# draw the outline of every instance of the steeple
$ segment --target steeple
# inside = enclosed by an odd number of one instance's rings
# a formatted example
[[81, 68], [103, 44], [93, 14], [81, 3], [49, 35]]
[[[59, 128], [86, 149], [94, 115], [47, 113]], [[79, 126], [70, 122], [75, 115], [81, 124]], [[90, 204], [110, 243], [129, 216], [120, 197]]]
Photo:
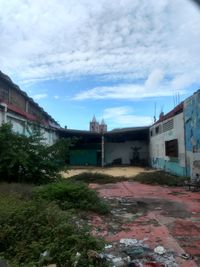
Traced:
[[96, 119], [96, 118], [94, 114], [92, 121], [93, 122], [97, 122]]
[[107, 132], [107, 126], [103, 118], [100, 125], [99, 123], [96, 119], [95, 115], [94, 114], [92, 121], [90, 121], [90, 131], [93, 132], [102, 133]]

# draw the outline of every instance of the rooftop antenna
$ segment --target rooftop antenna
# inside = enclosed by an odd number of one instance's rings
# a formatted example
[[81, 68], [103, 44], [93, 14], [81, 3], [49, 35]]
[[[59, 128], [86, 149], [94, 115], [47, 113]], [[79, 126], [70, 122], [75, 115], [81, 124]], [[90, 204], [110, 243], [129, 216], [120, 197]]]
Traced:
[[156, 122], [156, 101], [154, 104], [154, 122]]
[[175, 93], [174, 89], [172, 89], [173, 93], [173, 102], [175, 108]]

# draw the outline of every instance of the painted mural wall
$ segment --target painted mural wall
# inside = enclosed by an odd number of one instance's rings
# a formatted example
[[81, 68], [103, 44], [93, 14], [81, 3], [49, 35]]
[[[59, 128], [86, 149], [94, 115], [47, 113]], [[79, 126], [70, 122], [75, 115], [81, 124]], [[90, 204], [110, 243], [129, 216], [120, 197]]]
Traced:
[[[155, 125], [150, 128], [150, 161], [152, 167], [158, 169], [162, 169], [170, 173], [181, 176], [185, 176], [186, 174], [185, 146], [184, 133], [184, 126], [183, 113], [179, 114], [161, 122]], [[167, 152], [167, 147], [169, 143], [173, 144], [173, 143], [177, 145], [177, 154], [171, 155]], [[176, 151], [170, 151], [174, 153]]]
[[198, 90], [198, 91], [184, 101], [184, 117], [185, 127], [186, 157], [187, 171], [187, 175], [194, 179], [199, 175], [200, 175], [200, 90]]
[[[124, 142], [116, 142], [118, 143], [105, 142], [105, 164], [108, 165], [113, 164], [119, 162], [120, 162], [120, 161], [116, 159], [121, 159], [121, 160], [121, 164], [130, 165], [135, 165], [140, 164], [147, 165], [148, 163], [148, 143], [144, 141], [128, 141]], [[138, 156], [139, 158], [134, 160], [134, 158], [137, 158]]]

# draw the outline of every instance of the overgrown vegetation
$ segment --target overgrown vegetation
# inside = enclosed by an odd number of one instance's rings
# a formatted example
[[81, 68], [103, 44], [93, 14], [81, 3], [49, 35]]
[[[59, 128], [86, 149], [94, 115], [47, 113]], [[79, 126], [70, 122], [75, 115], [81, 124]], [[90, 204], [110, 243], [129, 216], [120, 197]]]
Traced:
[[174, 175], [167, 173], [163, 171], [154, 171], [150, 172], [144, 172], [137, 175], [133, 178], [134, 180], [142, 183], [149, 184], [165, 185], [170, 186], [181, 186], [185, 183], [183, 182], [189, 178], [185, 177], [175, 176]]
[[75, 262], [84, 267], [105, 266], [104, 263], [96, 265], [88, 255], [88, 250], [92, 249], [98, 251], [102, 249], [104, 245], [103, 240], [92, 236], [84, 220], [78, 216], [81, 210], [81, 214], [90, 211], [102, 213], [106, 213], [108, 209], [106, 205], [98, 196], [96, 192], [88, 188], [86, 184], [80, 183], [62, 181], [59, 174], [61, 170], [65, 170], [68, 153], [71, 140], [60, 140], [52, 146], [45, 145], [41, 134], [37, 127], [32, 132], [31, 136], [26, 136], [17, 134], [12, 131], [12, 126], [8, 124], [3, 124], [0, 128], [0, 181], [3, 181], [0, 185], [0, 259], [4, 259], [9, 262], [9, 266], [14, 267], [39, 267], [54, 263], [61, 267], [68, 267], [75, 266]]
[[8, 260], [11, 267], [23, 266], [24, 267], [43, 266], [51, 263], [55, 263], [59, 266], [66, 267], [73, 266], [77, 256], [77, 251], [81, 254], [78, 260], [79, 266], [89, 267], [92, 260], [88, 258], [87, 252], [90, 248], [98, 251], [102, 249], [104, 244], [102, 240], [97, 239], [89, 234], [89, 230], [83, 223], [80, 225], [75, 214], [68, 211], [62, 211], [55, 203], [44, 201], [29, 200], [28, 202], [9, 195], [4, 195], [0, 194], [0, 223], [1, 227], [0, 236], [0, 258]]
[[104, 184], [111, 183], [115, 183], [125, 181], [135, 181], [147, 184], [163, 185], [172, 186], [181, 186], [185, 183], [183, 182], [189, 178], [185, 177], [175, 176], [174, 175], [167, 173], [163, 171], [156, 171], [158, 170], [154, 171], [143, 172], [133, 177], [129, 177], [121, 176], [115, 177], [110, 175], [99, 173], [84, 172], [77, 175], [75, 175], [67, 179], [69, 181], [83, 182], [87, 184], [92, 183]]
[[92, 183], [104, 184], [109, 183], [114, 183], [129, 180], [130, 178], [122, 176], [119, 176], [115, 177], [110, 175], [99, 173], [95, 172], [97, 173], [88, 172], [85, 172], [78, 174], [71, 177], [66, 180], [71, 181], [83, 182], [87, 184]]
[[62, 181], [64, 182], [59, 182], [46, 185], [38, 188], [35, 193], [35, 198], [39, 200], [44, 199], [50, 201], [54, 201], [60, 208], [64, 210], [69, 209], [77, 209], [93, 211], [99, 213], [104, 214], [108, 212], [108, 208], [106, 204], [100, 199], [95, 191], [89, 188], [83, 183], [76, 183], [68, 182]]
[[51, 146], [44, 145], [44, 140], [40, 132], [38, 127], [35, 127], [30, 135], [31, 136], [26, 136], [14, 133], [10, 124], [3, 124], [0, 128], [0, 180], [10, 182], [19, 182], [34, 183], [39, 184], [48, 182], [55, 179], [59, 177], [59, 171], [66, 169], [66, 161], [71, 140], [66, 139], [61, 139]]

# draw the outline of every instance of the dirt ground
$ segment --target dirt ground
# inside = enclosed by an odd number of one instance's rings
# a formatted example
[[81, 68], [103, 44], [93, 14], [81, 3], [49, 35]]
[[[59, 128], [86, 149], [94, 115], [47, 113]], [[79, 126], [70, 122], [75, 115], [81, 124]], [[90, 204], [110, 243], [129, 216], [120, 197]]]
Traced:
[[153, 170], [151, 170], [146, 168], [138, 167], [109, 167], [105, 168], [97, 167], [81, 167], [79, 168], [75, 167], [77, 168], [72, 168], [66, 172], [63, 172], [62, 175], [66, 178], [79, 174], [84, 172], [101, 173], [111, 175], [116, 177], [118, 176], [133, 177], [142, 172], [149, 172]]
[[[111, 184], [103, 184], [105, 185], [92, 184], [89, 186], [99, 192], [100, 196], [108, 202], [111, 208], [111, 215], [103, 216], [91, 215], [90, 223], [93, 228], [93, 235], [102, 236], [114, 247], [116, 243], [125, 238], [137, 240], [142, 240], [153, 250], [158, 246], [162, 246], [167, 250], [164, 256], [169, 252], [175, 259], [176, 263], [169, 263], [169, 265], [159, 265], [154, 263], [141, 265], [130, 265], [133, 266], [166, 266], [195, 267], [200, 266], [200, 192], [189, 192], [186, 188], [161, 186], [144, 185], [137, 182], [126, 182]], [[186, 254], [186, 258], [182, 257]]]

